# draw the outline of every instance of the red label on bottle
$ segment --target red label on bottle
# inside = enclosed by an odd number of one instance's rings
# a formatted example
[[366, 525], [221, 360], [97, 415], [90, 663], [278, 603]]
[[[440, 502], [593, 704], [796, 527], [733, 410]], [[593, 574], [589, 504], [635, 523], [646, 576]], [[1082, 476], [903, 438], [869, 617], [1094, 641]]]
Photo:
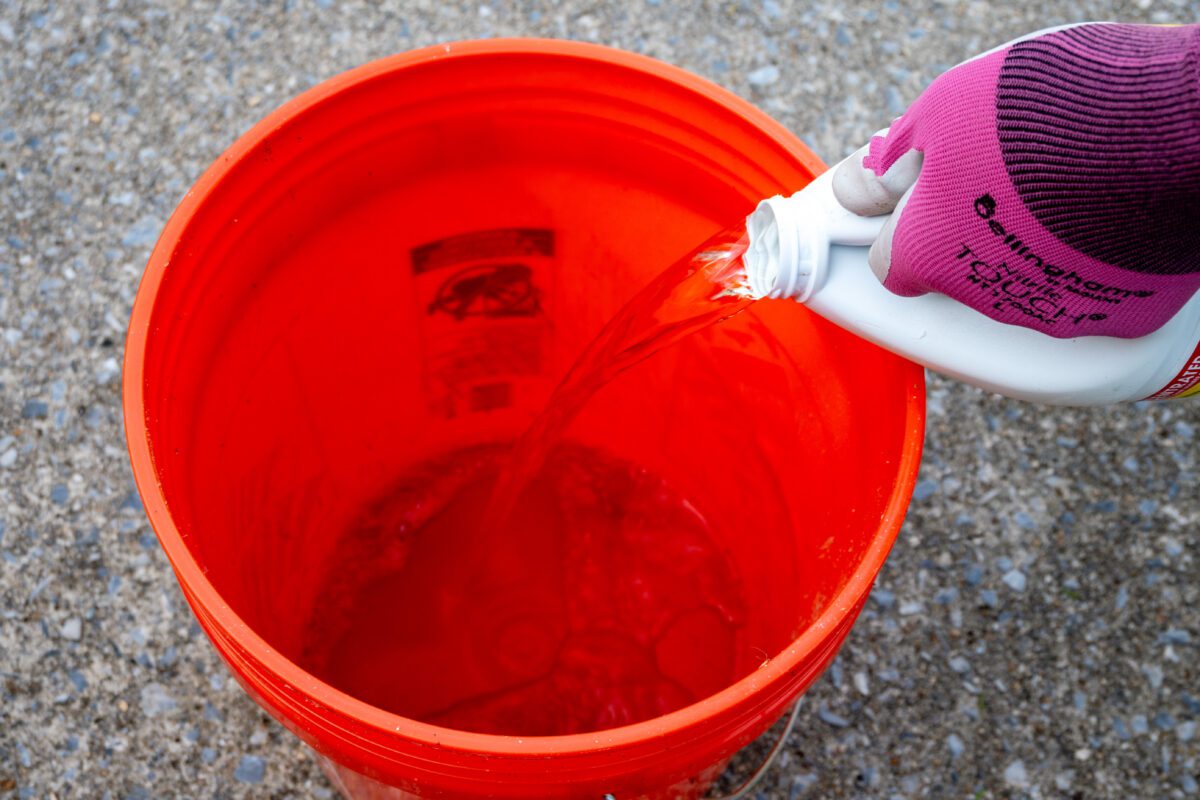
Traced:
[[1146, 398], [1150, 400], [1157, 400], [1179, 398], [1200, 394], [1200, 342], [1180, 372], [1162, 389]]

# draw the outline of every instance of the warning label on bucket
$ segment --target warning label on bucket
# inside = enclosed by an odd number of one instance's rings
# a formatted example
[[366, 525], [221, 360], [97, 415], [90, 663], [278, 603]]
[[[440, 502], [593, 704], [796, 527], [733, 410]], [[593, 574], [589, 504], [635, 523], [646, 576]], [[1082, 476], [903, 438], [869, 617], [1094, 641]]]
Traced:
[[520, 228], [479, 231], [450, 237], [412, 248], [411, 261], [424, 355], [427, 395], [432, 413], [448, 418], [503, 409], [512, 405], [526, 384], [541, 374], [548, 317], [547, 306], [555, 247], [553, 230]]

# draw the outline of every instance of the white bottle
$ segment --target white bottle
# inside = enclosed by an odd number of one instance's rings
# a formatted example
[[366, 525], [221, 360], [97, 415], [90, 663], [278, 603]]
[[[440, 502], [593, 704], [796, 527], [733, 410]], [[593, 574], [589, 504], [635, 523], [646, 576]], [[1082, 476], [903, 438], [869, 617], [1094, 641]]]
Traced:
[[778, 196], [762, 201], [746, 222], [751, 244], [744, 258], [751, 292], [758, 297], [791, 297], [839, 326], [934, 371], [1010, 397], [1051, 404], [1092, 405], [1200, 394], [1200, 291], [1161, 329], [1141, 338], [1087, 337], [1061, 340], [1029, 329], [999, 322], [940, 293], [904, 298], [885, 290], [868, 266], [867, 252], [888, 216], [860, 217], [843, 208], [832, 195], [832, 168], [792, 197]]

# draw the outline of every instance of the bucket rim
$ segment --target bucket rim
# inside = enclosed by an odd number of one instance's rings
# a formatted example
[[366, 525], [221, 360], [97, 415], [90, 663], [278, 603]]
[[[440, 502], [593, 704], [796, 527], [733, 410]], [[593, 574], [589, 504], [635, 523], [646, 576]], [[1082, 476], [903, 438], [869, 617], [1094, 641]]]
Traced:
[[644, 55], [592, 43], [536, 38], [498, 38], [448, 42], [384, 57], [335, 76], [290, 99], [243, 134], [206, 169], [173, 212], [152, 251], [135, 298], [125, 345], [122, 386], [126, 441], [136, 483], [146, 514], [185, 594], [233, 644], [285, 684], [295, 687], [324, 708], [388, 735], [433, 747], [455, 749], [486, 755], [532, 757], [589, 753], [634, 745], [692, 728], [731, 710], [750, 697], [770, 691], [844, 620], [867, 594], [900, 529], [916, 479], [924, 433], [924, 383], [922, 370], [910, 364], [901, 452], [897, 464], [897, 478], [878, 527], [859, 564], [818, 618], [765, 665], [716, 693], [680, 709], [646, 721], [590, 733], [524, 737], [479, 733], [446, 728], [405, 717], [368, 704], [317, 678], [274, 649], [226, 603], [188, 547], [170, 514], [156, 471], [146, 422], [144, 363], [155, 301], [176, 246], [193, 218], [223, 178], [279, 126], [345, 90], [390, 73], [443, 60], [498, 55], [543, 55], [624, 68], [656, 78], [717, 104], [759, 130], [815, 176], [827, 169], [820, 159], [780, 123], [729, 90], [684, 69]]

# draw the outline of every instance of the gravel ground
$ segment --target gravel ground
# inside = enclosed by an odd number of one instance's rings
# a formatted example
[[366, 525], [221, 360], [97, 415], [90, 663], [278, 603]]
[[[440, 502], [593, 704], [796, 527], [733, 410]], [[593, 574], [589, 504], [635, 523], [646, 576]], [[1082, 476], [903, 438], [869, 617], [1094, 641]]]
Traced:
[[[1029, 30], [1080, 19], [1195, 21], [1196, 2], [1040, 3], [943, 2], [926, 5], [762, 2], [410, 2], [401, 6], [301, 1], [163, 7], [127, 2], [36, 4], [11, 1], [0, 5], [0, 660], [0, 797], [333, 797], [333, 792], [298, 742], [242, 695], [191, 618], [134, 493], [122, 437], [118, 376], [124, 328], [142, 267], [160, 228], [189, 185], [228, 144], [272, 107], [326, 77], [380, 56], [448, 39], [521, 34], [593, 40], [648, 54], [705, 75], [748, 98], [796, 131], [826, 160], [838, 159], [907, 105], [933, 76], [964, 57]], [[1053, 410], [1007, 401], [932, 377], [926, 455], [909, 519], [866, 609], [836, 664], [807, 695], [796, 731], [759, 798], [1080, 797], [1184, 798], [1200, 792], [1200, 506], [1197, 472], [1200, 401], [1096, 410]]]

